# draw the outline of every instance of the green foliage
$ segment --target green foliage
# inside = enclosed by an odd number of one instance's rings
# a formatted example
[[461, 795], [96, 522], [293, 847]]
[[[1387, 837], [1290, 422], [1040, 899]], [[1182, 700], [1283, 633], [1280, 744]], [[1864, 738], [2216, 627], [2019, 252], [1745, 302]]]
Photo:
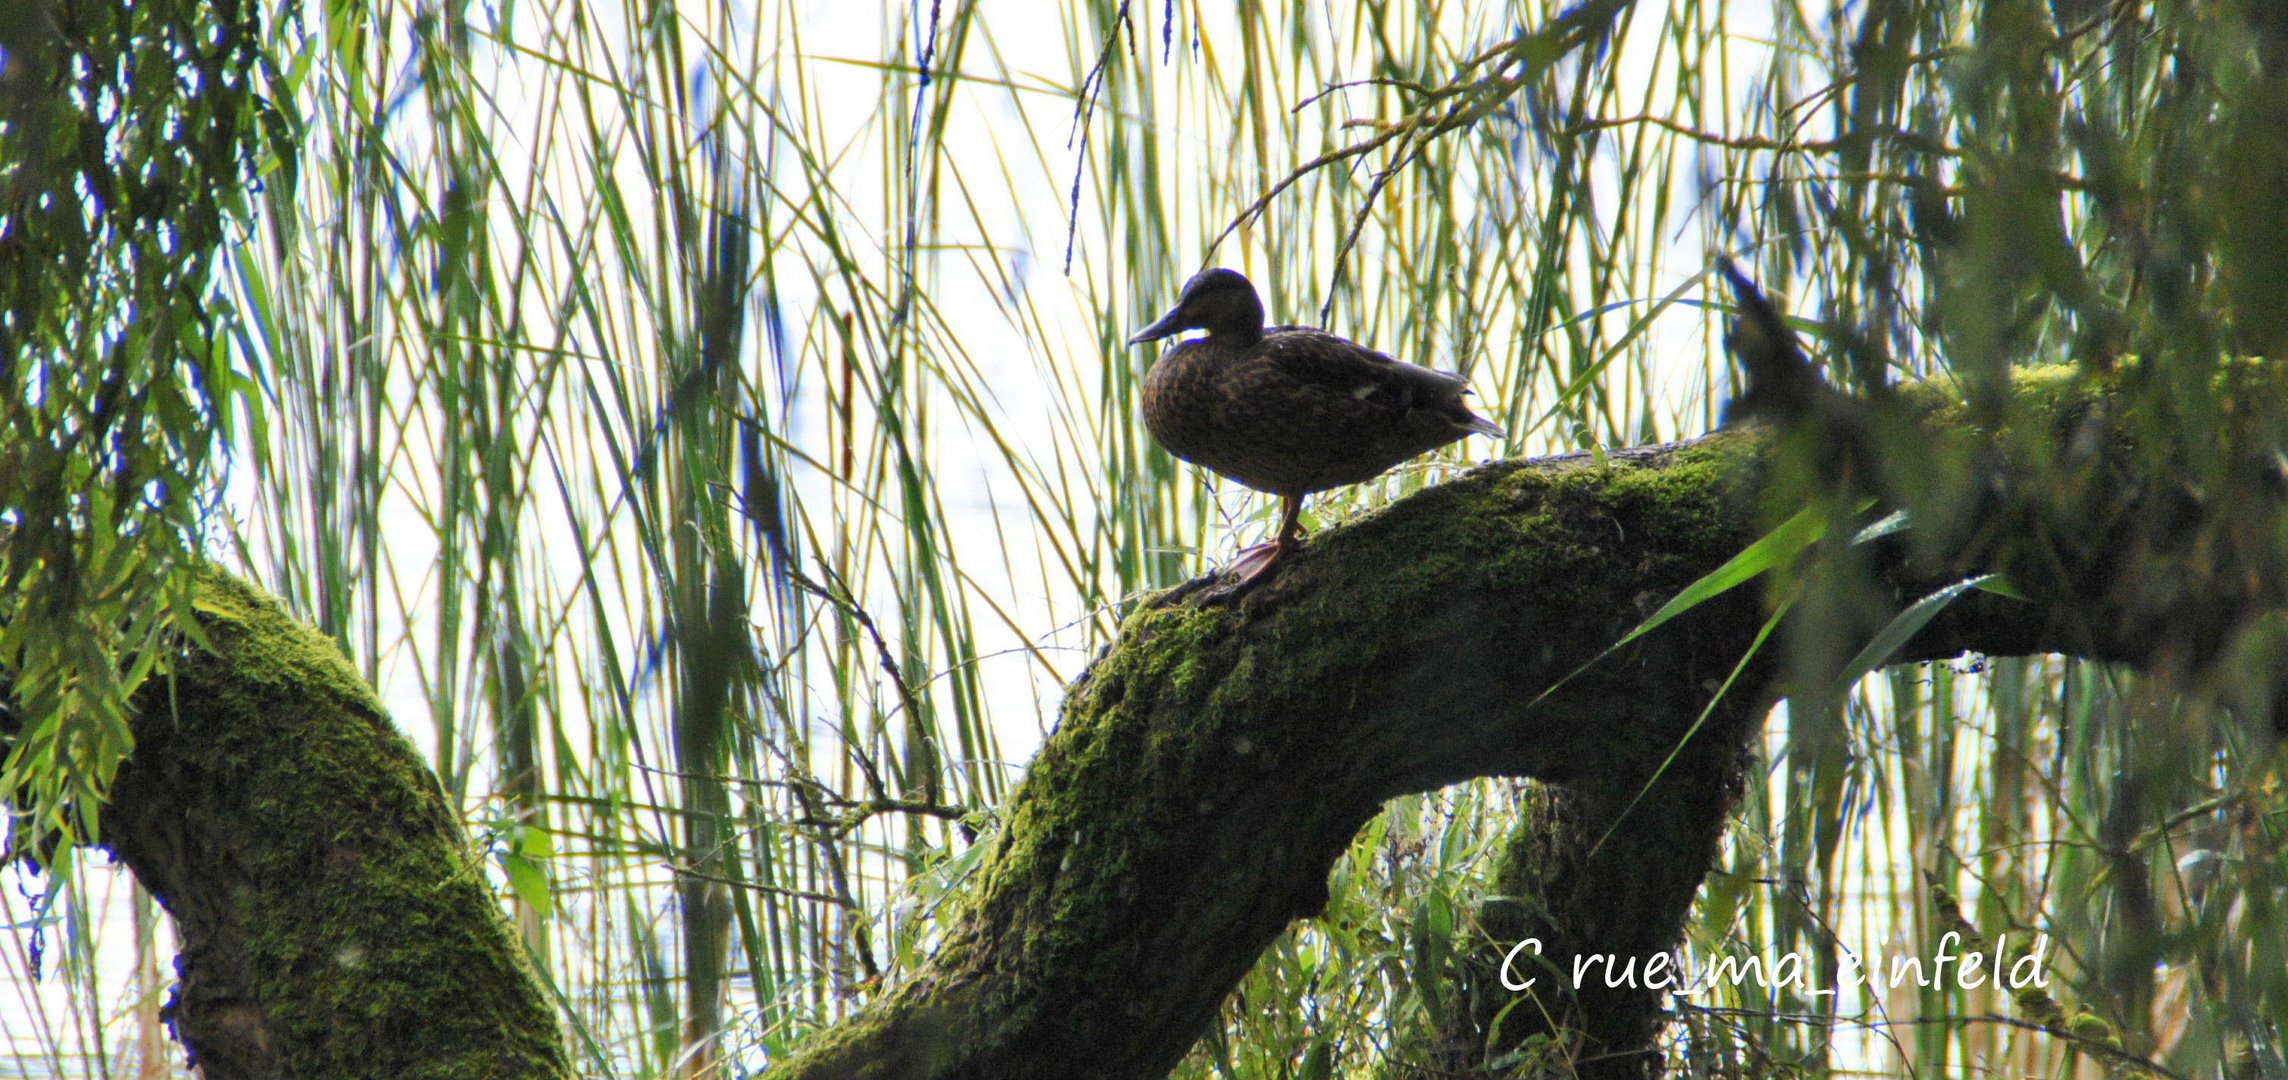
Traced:
[[0, 582], [0, 679], [9, 687], [0, 787], [20, 805], [13, 842], [97, 836], [96, 810], [128, 749], [127, 697], [157, 669], [182, 618], [223, 435], [247, 397], [247, 376], [227, 348], [232, 319], [213, 305], [215, 258], [245, 210], [244, 192], [263, 177], [290, 189], [294, 156], [291, 127], [273, 107], [264, 15], [253, 3], [188, 0], [120, 5], [28, 0], [0, 23], [0, 333]]
[[[2268, 471], [2288, 431], [2245, 353], [2277, 351], [2271, 307], [2251, 300], [2277, 272], [2278, 199], [2259, 211], [2248, 187], [2276, 167], [2277, 137], [2259, 147], [2248, 126], [2278, 112], [2286, 54], [2277, 20], [2255, 5], [1995, 3], [1959, 6], [1872, 4], [1848, 23], [1783, 25], [1799, 59], [1773, 69], [1767, 114], [1801, 132], [1724, 170], [1767, 182], [1727, 189], [1725, 214], [1759, 222], [1767, 285], [1816, 297], [1832, 377], [1863, 392], [1928, 378], [1961, 387], [1963, 424], [1996, 432], [2006, 452], [2050, 470], [2035, 489], [2073, 507], [2099, 455], [2046, 450], [2076, 419], [2073, 397], [2030, 411], [2008, 389], [2054, 363], [2123, 374], [2143, 454], [2189, 496], [2155, 498], [2148, 532], [2128, 543], [2114, 594], [2136, 619], [2164, 569], [2243, 557], [2276, 582], [2284, 534]], [[2056, 934], [2059, 1000], [2103, 1017], [2116, 1037], [2099, 1040], [2004, 993], [1951, 986], [1825, 998], [1776, 991], [1703, 1004], [1688, 1015], [1682, 1054], [1701, 1071], [1827, 1070], [1872, 1055], [1927, 1070], [2003, 1065], [2047, 1073], [2163, 1067], [2178, 1075], [2240, 1075], [2270, 1055], [2288, 1006], [2266, 960], [2279, 929], [2261, 916], [2226, 931], [2175, 864], [2235, 833], [2268, 845], [2278, 764], [2270, 740], [2276, 639], [2267, 622], [2230, 626], [2177, 624], [2167, 660], [2140, 671], [2043, 658], [1875, 675], [1843, 699], [1797, 698], [1766, 743], [1776, 765], [1751, 791], [1730, 874], [1709, 883], [1713, 917], [1694, 932], [1698, 947], [1805, 953], [1831, 972], [1840, 952], [1928, 951], [1963, 918], [1984, 933]], [[1981, 543], [2034, 553], [2066, 537], [1968, 535], [1960, 526], [1990, 475], [1955, 446], [1877, 433], [1879, 480], [1914, 522], [1899, 538], [1934, 566]], [[1862, 603], [1880, 591], [1840, 558], [1813, 569], [1789, 646], [1800, 680], [1860, 671], [1940, 596], [1896, 609]], [[2269, 855], [2235, 863], [2227, 892], [2272, 893], [2286, 868]], [[2231, 825], [2243, 797], [2268, 807]]]
[[[788, 7], [332, 4], [317, 28], [227, 5], [54, 5], [78, 30], [46, 39], [40, 18], [1, 20], [0, 141], [0, 514], [8, 527], [0, 664], [17, 683], [6, 783], [27, 787], [41, 828], [68, 826], [125, 750], [120, 702], [152, 669], [229, 432], [241, 457], [237, 554], [351, 651], [490, 843], [511, 903], [599, 1074], [668, 1076], [711, 1040], [682, 1026], [724, 1002], [727, 1073], [779, 1054], [913, 969], [933, 948], [1028, 746], [1131, 596], [1178, 582], [1269, 529], [1268, 502], [1209, 483], [1149, 443], [1136, 404], [1149, 352], [1121, 344], [1202, 264], [1244, 268], [1280, 321], [1313, 322], [1469, 377], [1520, 455], [1688, 438], [1712, 427], [1727, 391], [1701, 252], [1729, 248], [1786, 307], [1834, 382], [1864, 396], [1919, 383], [1959, 397], [1963, 440], [1878, 441], [1876, 481], [1912, 525], [1880, 537], [1944, 567], [1986, 482], [1972, 430], [2036, 457], [2083, 404], [2016, 409], [2014, 384], [2117, 370], [2168, 492], [2220, 524], [2188, 544], [2167, 512], [2125, 557], [2199, 566], [2283, 545], [2269, 497], [2284, 440], [2277, 397], [2251, 392], [2285, 336], [2283, 25], [2255, 2], [1772, 5], [1149, 5], [1095, 2], [1048, 21], [977, 3], [904, 8], [854, 41]], [[2048, 657], [1860, 673], [1955, 596], [1889, 598], [1854, 564], [1859, 505], [1742, 555], [1789, 599], [1792, 626], [1773, 637], [1813, 693], [1774, 718], [1732, 842], [1687, 943], [1695, 954], [1800, 952], [1830, 974], [1841, 952], [1927, 951], [1953, 925], [2057, 938], [2050, 1002], [1957, 988], [1832, 998], [1750, 985], [1680, 1002], [1673, 1061], [1701, 1075], [1821, 1075], [1855, 1069], [2089, 1074], [2150, 1060], [2180, 1075], [2273, 1075], [2288, 1011], [2278, 770], [2268, 733], [2285, 637], [2278, 619], [2200, 631], [2173, 662], [2142, 673]], [[1329, 910], [1262, 959], [1185, 1075], [1363, 1075], [1415, 1059], [1471, 950], [1515, 788], [1485, 783], [1397, 802], [1333, 873]], [[1473, 445], [1313, 503], [1314, 525], [1438, 480]], [[2086, 463], [2058, 460], [2046, 496], [2075, 506]], [[1508, 1057], [1555, 1068], [1571, 1049], [1538, 1044]], [[261, 227], [213, 260], [241, 208]]]

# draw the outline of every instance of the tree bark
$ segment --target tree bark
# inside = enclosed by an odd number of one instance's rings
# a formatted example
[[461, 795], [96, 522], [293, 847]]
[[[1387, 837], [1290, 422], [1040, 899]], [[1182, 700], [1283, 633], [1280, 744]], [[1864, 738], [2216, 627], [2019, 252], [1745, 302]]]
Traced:
[[180, 982], [165, 1015], [207, 1080], [312, 1078], [534, 1078], [571, 1076], [553, 1014], [433, 777], [332, 643], [242, 583], [215, 574], [202, 583], [197, 602], [200, 625], [214, 652], [186, 644], [169, 673], [154, 678], [137, 694], [136, 749], [121, 770], [102, 820], [104, 839], [176, 920]]
[[[1594, 460], [1585, 455], [1487, 466], [1320, 535], [1267, 585], [1232, 602], [1197, 583], [1137, 603], [1112, 646], [1071, 689], [1061, 722], [1018, 790], [939, 952], [910, 979], [776, 1069], [774, 1079], [1164, 1076], [1208, 1026], [1228, 992], [1290, 921], [1321, 911], [1330, 865], [1387, 798], [1482, 776], [1527, 776], [1551, 783], [1519, 863], [1512, 933], [1544, 939], [1538, 998], [1507, 1013], [1508, 1046], [1536, 1031], [1559, 1033], [1563, 1067], [1591, 1076], [1642, 1076], [1658, 1067], [1659, 991], [1569, 988], [1574, 952], [1645, 956], [1673, 948], [1739, 786], [1743, 749], [1781, 681], [1842, 666], [1827, 624], [1787, 648], [1752, 648], [1768, 624], [1763, 584], [1734, 589], [1601, 659], [1603, 649], [1763, 534], [1771, 484], [1805, 478], [1802, 496], [1849, 473], [1918, 511], [1907, 534], [1854, 546], [1850, 526], [1831, 530], [1825, 562], [1862, 576], [1886, 613], [1976, 573], [2005, 573], [2023, 599], [1965, 591], [1893, 659], [2064, 652], [2102, 659], [2199, 662], [2267, 646], [2262, 614], [2280, 608], [2281, 569], [2261, 528], [2238, 541], [2184, 494], [2187, 474], [2139, 448], [2110, 391], [2056, 370], [2021, 374], [2021, 401], [2006, 425], [1977, 425], [1954, 404], [1880, 405], [1838, 427], [1859, 445], [1779, 450], [1802, 433], [1751, 429]], [[1452, 1050], [1457, 1060], [1484, 1061], [1491, 1009]], [[2278, 478], [2252, 486], [2274, 497], [2238, 523], [2277, 521]]]

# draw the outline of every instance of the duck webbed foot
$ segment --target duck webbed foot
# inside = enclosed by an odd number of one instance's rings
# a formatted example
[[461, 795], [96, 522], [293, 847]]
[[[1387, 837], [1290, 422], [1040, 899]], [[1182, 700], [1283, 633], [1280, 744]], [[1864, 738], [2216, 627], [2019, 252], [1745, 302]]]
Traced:
[[1279, 559], [1286, 554], [1301, 548], [1303, 541], [1299, 518], [1302, 499], [1299, 495], [1283, 497], [1283, 514], [1280, 532], [1275, 540], [1243, 550], [1235, 561], [1232, 568], [1237, 575], [1236, 586], [1243, 589], [1255, 585], [1265, 578]]
[[1237, 577], [1236, 585], [1244, 586], [1252, 585], [1267, 577], [1277, 560], [1291, 548], [1282, 541], [1276, 540], [1248, 548], [1239, 553], [1231, 568]]

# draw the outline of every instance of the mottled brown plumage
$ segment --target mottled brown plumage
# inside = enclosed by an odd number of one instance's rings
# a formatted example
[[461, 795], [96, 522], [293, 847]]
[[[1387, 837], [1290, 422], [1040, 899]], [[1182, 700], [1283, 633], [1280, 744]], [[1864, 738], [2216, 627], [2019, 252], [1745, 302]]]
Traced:
[[1190, 329], [1206, 329], [1207, 335], [1173, 345], [1154, 365], [1143, 384], [1143, 409], [1147, 428], [1171, 454], [1262, 491], [1282, 496], [1285, 511], [1278, 540], [1243, 554], [1240, 565], [1246, 580], [1254, 580], [1300, 541], [1299, 514], [1303, 495], [1369, 480], [1396, 464], [1474, 433], [1502, 436], [1501, 428], [1473, 414], [1463, 400], [1468, 385], [1459, 376], [1403, 362], [1322, 330], [1304, 327], [1266, 327], [1256, 289], [1241, 274], [1218, 267], [1192, 277], [1173, 311], [1129, 340], [1133, 345]]

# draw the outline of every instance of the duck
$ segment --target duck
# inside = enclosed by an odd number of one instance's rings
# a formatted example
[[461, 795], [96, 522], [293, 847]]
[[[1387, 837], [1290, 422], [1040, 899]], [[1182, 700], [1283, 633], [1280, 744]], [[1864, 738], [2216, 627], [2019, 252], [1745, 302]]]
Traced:
[[1305, 326], [1267, 326], [1259, 294], [1247, 277], [1227, 268], [1208, 268], [1189, 279], [1173, 309], [1129, 339], [1133, 346], [1197, 329], [1206, 335], [1178, 341], [1156, 360], [1142, 384], [1142, 412], [1151, 437], [1175, 457], [1282, 500], [1282, 518], [1276, 540], [1244, 550], [1233, 567], [1242, 588], [1258, 582], [1303, 541], [1299, 517], [1305, 496], [1370, 480], [1400, 463], [1474, 434], [1505, 437], [1502, 427], [1474, 413], [1464, 400], [1470, 389], [1462, 376], [1402, 361], [1327, 331]]

